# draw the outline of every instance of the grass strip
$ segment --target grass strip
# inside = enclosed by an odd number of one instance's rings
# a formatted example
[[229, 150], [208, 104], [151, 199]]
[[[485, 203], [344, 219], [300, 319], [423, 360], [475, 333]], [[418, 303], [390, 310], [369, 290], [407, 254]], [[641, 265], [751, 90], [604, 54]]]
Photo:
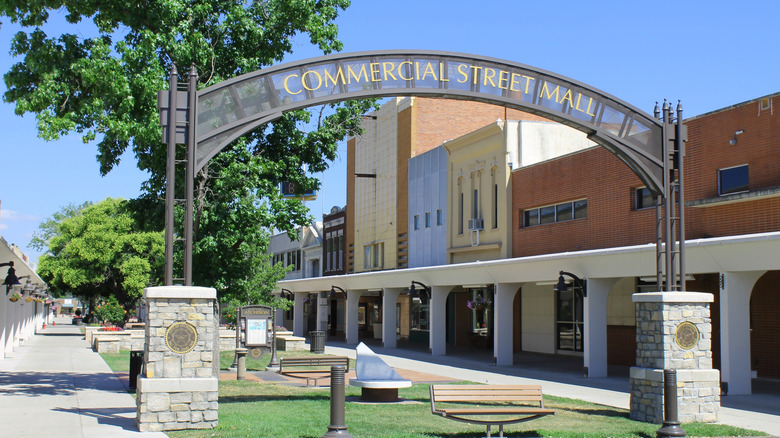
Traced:
[[[220, 381], [219, 386], [219, 425], [216, 429], [173, 431], [166, 432], [171, 438], [232, 437], [294, 437], [318, 438], [325, 434], [330, 421], [330, 388], [310, 388], [295, 385], [247, 381]], [[399, 395], [406, 403], [372, 404], [356, 402], [360, 395], [360, 388], [346, 386], [345, 391], [348, 400], [345, 407], [345, 418], [349, 433], [356, 437], [409, 438], [464, 438], [484, 435], [484, 426], [451, 421], [431, 414], [429, 399], [429, 384], [416, 384], [409, 388], [399, 389]], [[556, 409], [557, 414], [528, 422], [505, 426], [505, 437], [607, 438], [654, 438], [659, 425], [630, 420], [627, 410], [577, 400], [545, 395], [545, 407]], [[689, 423], [681, 425], [689, 437], [717, 437], [766, 436], [762, 432], [718, 424], [702, 423]], [[115, 372], [129, 371], [129, 351], [117, 353], [101, 353], [102, 357]], [[267, 354], [257, 360], [247, 358], [247, 369], [263, 370], [271, 357]], [[221, 364], [225, 369], [233, 362], [233, 351], [221, 352]], [[304, 356], [309, 352], [279, 352], [279, 355]], [[494, 435], [499, 434], [494, 426]]]

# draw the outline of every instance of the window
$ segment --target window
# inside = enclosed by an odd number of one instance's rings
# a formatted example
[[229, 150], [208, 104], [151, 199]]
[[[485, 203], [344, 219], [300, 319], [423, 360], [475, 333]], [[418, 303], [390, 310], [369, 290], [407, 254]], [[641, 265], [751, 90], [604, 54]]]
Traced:
[[718, 169], [718, 192], [720, 196], [748, 191], [749, 184], [748, 165], [744, 165], [723, 169]]
[[383, 268], [384, 258], [384, 246], [383, 241], [379, 243], [371, 244], [364, 246], [364, 269], [370, 269]]
[[414, 230], [419, 230], [419, 215], [415, 215], [413, 219], [413, 224]]
[[411, 298], [409, 307], [410, 311], [410, 327], [412, 330], [429, 331], [429, 326], [428, 318], [429, 312], [429, 299], [425, 293], [420, 293], [419, 296]]
[[464, 226], [464, 197], [463, 193], [459, 193], [458, 206], [458, 232], [459, 234], [463, 234]]
[[653, 207], [657, 205], [657, 198], [645, 187], [641, 187], [636, 189], [635, 188], [634, 199], [634, 209], [638, 210]]
[[493, 190], [492, 205], [492, 214], [493, 218], [492, 228], [494, 229], [498, 228], [498, 185], [494, 184]]
[[582, 219], [587, 218], [587, 199], [582, 199], [584, 200], [579, 200], [574, 202], [574, 219]]
[[290, 251], [286, 253], [286, 266], [293, 265], [293, 271], [297, 271], [301, 269], [301, 250], [296, 250], [294, 251]]
[[558, 350], [583, 351], [584, 326], [583, 309], [583, 296], [580, 289], [573, 286], [562, 292], [556, 290], [556, 328], [557, 344], [556, 346]]
[[544, 207], [540, 208], [540, 224], [547, 224], [555, 222], [555, 206]]
[[480, 336], [488, 336], [492, 325], [492, 316], [491, 316], [493, 296], [492, 291], [486, 288], [480, 288], [476, 289], [470, 289], [470, 298], [467, 305], [471, 312], [471, 317], [472, 323], [471, 332]]
[[476, 219], [480, 218], [479, 213], [479, 193], [478, 189], [474, 189], [473, 192], [473, 198], [472, 219]]
[[438, 209], [436, 213], [437, 214], [436, 225], [439, 226], [443, 225], [443, 211], [440, 209]]
[[556, 205], [556, 221], [564, 221], [573, 219], [573, 207], [572, 203], [565, 203]]
[[523, 221], [520, 227], [527, 227], [558, 222], [587, 218], [587, 199], [580, 199], [582, 200], [573, 201], [537, 208], [521, 211]]
[[430, 212], [426, 212], [425, 215], [425, 228], [430, 228], [431, 226], [431, 214]]
[[[526, 210], [524, 213], [524, 223], [526, 227], [532, 226], [539, 225], [539, 209], [533, 209], [531, 210]], [[521, 228], [523, 225], [521, 223]]]

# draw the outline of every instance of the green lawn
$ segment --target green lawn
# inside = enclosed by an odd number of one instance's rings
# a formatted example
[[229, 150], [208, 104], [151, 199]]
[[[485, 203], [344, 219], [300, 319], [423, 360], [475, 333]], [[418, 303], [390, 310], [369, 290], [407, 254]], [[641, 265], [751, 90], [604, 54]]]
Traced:
[[[318, 438], [325, 434], [330, 423], [330, 388], [309, 388], [284, 384], [243, 381], [220, 381], [219, 426], [215, 429], [166, 432], [173, 438], [198, 437], [295, 437]], [[413, 387], [399, 390], [399, 395], [412, 403], [396, 404], [364, 404], [347, 401], [345, 418], [349, 433], [356, 437], [419, 438], [460, 438], [484, 436], [485, 426], [456, 422], [433, 415], [430, 410], [428, 385], [416, 383]], [[626, 410], [558, 397], [545, 396], [545, 406], [556, 409], [556, 415], [505, 427], [505, 437], [637, 437], [648, 438], [655, 437], [659, 425], [631, 421]], [[689, 437], [710, 437], [761, 436], [767, 434], [728, 426], [696, 423], [682, 425]], [[127, 371], [129, 364], [129, 351], [116, 354], [101, 354], [115, 371]], [[258, 361], [248, 360], [248, 369], [262, 369], [271, 357], [267, 355]], [[232, 352], [221, 352], [223, 369], [232, 363]], [[346, 386], [346, 397], [360, 396], [360, 389]], [[305, 355], [309, 352], [290, 352], [289, 355]], [[498, 430], [494, 427], [494, 435], [498, 436]]]

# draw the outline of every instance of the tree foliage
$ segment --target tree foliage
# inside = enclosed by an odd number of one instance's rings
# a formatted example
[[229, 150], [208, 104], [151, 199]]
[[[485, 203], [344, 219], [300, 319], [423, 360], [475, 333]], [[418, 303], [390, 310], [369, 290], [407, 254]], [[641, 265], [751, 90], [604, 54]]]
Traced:
[[[163, 199], [166, 153], [156, 105], [158, 91], [167, 88], [167, 76], [173, 65], [185, 73], [190, 65], [197, 69], [199, 86], [203, 87], [279, 62], [292, 51], [294, 38], [303, 35], [325, 54], [342, 49], [334, 21], [340, 11], [349, 6], [349, 0], [256, 0], [245, 2], [222, 0], [151, 0], [141, 3], [115, 0], [54, 2], [49, 0], [23, 2], [0, 0], [0, 13], [25, 29], [14, 36], [10, 53], [23, 59], [3, 76], [8, 89], [3, 99], [15, 103], [16, 114], [34, 113], [37, 118], [40, 137], [53, 140], [71, 132], [81, 133], [84, 142], [96, 142], [102, 175], [112, 170], [126, 150], [133, 150], [139, 168], [150, 173], [141, 198], [136, 203], [136, 223], [154, 231], [163, 229]], [[282, 199], [277, 186], [283, 181], [292, 181], [303, 191], [319, 188], [317, 179], [306, 176], [324, 170], [336, 155], [338, 141], [359, 132], [358, 116], [375, 107], [372, 101], [358, 101], [327, 107], [314, 118], [309, 111], [293, 111], [271, 125], [258, 127], [213, 159], [197, 176], [196, 193], [194, 284], [216, 287], [222, 294], [245, 296], [248, 292], [245, 280], [256, 262], [253, 254], [265, 250], [269, 229], [288, 230], [311, 222], [306, 209], [298, 199]], [[71, 26], [63, 33], [47, 34], [53, 14], [63, 15]], [[302, 126], [311, 127], [310, 132], [302, 132]], [[90, 33], [83, 31], [86, 26], [95, 29]], [[126, 265], [129, 270], [143, 267]]]
[[141, 296], [144, 288], [150, 284], [159, 283], [162, 272], [164, 241], [162, 232], [139, 231], [128, 207], [128, 201], [109, 198], [96, 204], [89, 204], [76, 208], [69, 206], [41, 225], [41, 231], [35, 235], [34, 242], [40, 250], [47, 250], [39, 259], [38, 273], [54, 292], [68, 293], [88, 299], [99, 296], [116, 297], [121, 304], [131, 303]]

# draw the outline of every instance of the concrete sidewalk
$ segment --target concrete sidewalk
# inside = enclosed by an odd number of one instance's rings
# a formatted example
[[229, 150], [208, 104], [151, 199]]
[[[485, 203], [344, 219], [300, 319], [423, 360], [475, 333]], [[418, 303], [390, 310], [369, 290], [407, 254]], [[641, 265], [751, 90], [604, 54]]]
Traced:
[[[545, 367], [543, 363], [527, 367], [517, 366], [498, 366], [487, 363], [484, 357], [444, 356], [432, 356], [426, 352], [396, 348], [392, 349], [372, 346], [370, 348], [375, 352], [389, 365], [395, 368], [408, 369], [453, 379], [493, 384], [536, 384], [541, 385], [545, 394], [582, 400], [603, 405], [629, 409], [630, 398], [629, 391], [628, 377], [588, 378], [566, 371], [557, 371], [555, 366]], [[730, 396], [722, 397], [720, 417], [720, 423], [761, 431], [776, 437], [780, 437], [780, 393], [761, 393], [748, 396]], [[325, 353], [355, 357], [355, 348], [344, 344], [330, 343], [325, 346]]]
[[168, 436], [163, 433], [139, 433], [135, 424], [136, 410], [135, 400], [126, 390], [101, 357], [90, 349], [77, 326], [70, 325], [70, 318], [60, 317], [55, 326], [49, 325], [0, 362], [0, 435], [10, 437], [60, 437], [111, 438], [134, 437], [162, 438]]

